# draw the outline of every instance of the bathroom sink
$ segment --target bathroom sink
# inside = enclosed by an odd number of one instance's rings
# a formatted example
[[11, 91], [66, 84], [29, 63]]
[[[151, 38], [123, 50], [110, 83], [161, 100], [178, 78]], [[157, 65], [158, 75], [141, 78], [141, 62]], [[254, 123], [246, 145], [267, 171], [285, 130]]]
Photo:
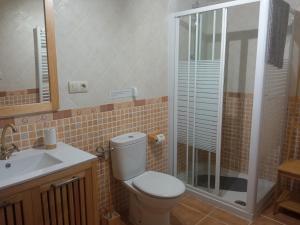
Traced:
[[58, 143], [56, 148], [52, 150], [38, 149], [29, 149], [19, 152], [13, 153], [11, 157], [7, 160], [0, 160], [0, 190], [10, 187], [14, 185], [19, 184], [30, 181], [34, 179], [58, 172], [73, 166], [92, 160], [96, 160], [98, 158], [93, 155], [69, 145], [64, 143]]
[[23, 157], [18, 159], [14, 159], [14, 157], [8, 160], [1, 160], [0, 163], [0, 180], [2, 180], [19, 176], [23, 176], [25, 174], [34, 172], [57, 164], [58, 164], [63, 162], [59, 160], [44, 152], [40, 152], [36, 151], [35, 154], [29, 154], [26, 158], [26, 156]]

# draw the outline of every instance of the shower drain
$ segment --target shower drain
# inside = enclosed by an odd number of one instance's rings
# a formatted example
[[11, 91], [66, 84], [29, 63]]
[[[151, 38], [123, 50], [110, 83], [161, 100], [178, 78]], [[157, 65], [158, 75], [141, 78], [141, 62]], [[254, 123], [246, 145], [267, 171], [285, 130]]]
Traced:
[[242, 206], [246, 206], [246, 202], [245, 202], [241, 200], [236, 200], [235, 203], [241, 205]]

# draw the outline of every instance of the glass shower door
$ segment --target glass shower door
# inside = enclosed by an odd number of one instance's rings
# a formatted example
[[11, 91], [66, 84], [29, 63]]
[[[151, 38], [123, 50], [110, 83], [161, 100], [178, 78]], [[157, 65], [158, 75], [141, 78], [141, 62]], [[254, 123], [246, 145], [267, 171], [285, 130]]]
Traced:
[[207, 12], [194, 14], [177, 18], [177, 57], [175, 99], [175, 134], [177, 158], [176, 168], [178, 177], [191, 187], [218, 194], [219, 190], [221, 137], [224, 71], [224, 64], [226, 37], [226, 9], [220, 9]]

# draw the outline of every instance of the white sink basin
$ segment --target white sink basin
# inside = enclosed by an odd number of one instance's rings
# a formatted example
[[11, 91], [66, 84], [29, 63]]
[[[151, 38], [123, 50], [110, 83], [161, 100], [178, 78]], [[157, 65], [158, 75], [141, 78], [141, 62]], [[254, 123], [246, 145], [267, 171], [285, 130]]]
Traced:
[[97, 159], [97, 157], [84, 151], [78, 149], [71, 146], [67, 144], [62, 143], [58, 143], [57, 148], [52, 150], [38, 149], [30, 149], [23, 151], [15, 153], [7, 160], [0, 160], [0, 190], [10, 187], [14, 185], [30, 181], [39, 177], [45, 176], [68, 168], [88, 161]]
[[0, 163], [0, 180], [22, 176], [25, 174], [31, 173], [45, 168], [58, 164], [63, 162], [53, 157], [47, 153], [43, 152], [36, 151], [35, 154], [30, 154], [19, 159], [14, 159], [14, 157], [8, 160], [1, 160]]

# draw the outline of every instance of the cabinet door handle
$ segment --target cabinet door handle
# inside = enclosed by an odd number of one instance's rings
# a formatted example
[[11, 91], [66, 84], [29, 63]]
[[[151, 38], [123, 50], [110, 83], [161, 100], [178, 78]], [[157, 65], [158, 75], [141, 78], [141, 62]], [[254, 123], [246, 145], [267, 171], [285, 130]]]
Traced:
[[11, 203], [6, 201], [2, 201], [4, 202], [0, 202], [0, 208], [4, 208], [10, 205], [11, 205]]
[[59, 188], [60, 187], [74, 182], [79, 180], [81, 178], [76, 176], [74, 177], [73, 177], [70, 179], [60, 182], [52, 184], [51, 187], [55, 188]]

